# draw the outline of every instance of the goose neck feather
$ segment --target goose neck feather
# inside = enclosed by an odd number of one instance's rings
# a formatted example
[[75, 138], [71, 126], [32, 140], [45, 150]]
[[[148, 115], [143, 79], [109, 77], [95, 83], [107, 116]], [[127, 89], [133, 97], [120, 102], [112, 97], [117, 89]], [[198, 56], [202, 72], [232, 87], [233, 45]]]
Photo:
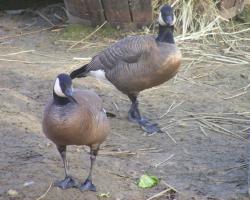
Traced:
[[55, 104], [60, 105], [65, 105], [70, 102], [71, 102], [70, 99], [69, 99], [66, 97], [62, 97], [58, 96], [55, 92], [53, 92], [53, 96]]
[[160, 42], [164, 42], [173, 44], [175, 43], [173, 34], [174, 28], [174, 26], [165, 26], [159, 25], [159, 31], [158, 35], [156, 39], [156, 41]]

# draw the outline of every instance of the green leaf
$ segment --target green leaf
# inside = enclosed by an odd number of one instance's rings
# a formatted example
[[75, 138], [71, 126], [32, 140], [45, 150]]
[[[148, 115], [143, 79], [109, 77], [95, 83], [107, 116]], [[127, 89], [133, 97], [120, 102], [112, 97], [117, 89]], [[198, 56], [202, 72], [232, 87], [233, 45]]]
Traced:
[[142, 175], [139, 180], [138, 182], [138, 186], [141, 188], [150, 188], [155, 186], [159, 183], [159, 179], [155, 176], [146, 175]]

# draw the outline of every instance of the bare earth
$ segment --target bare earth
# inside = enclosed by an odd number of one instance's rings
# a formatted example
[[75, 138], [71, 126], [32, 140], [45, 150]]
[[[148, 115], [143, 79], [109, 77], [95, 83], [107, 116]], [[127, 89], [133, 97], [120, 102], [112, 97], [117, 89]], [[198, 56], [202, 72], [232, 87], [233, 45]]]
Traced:
[[[107, 83], [99, 83], [93, 78], [79, 79], [73, 82], [76, 88], [88, 88], [96, 91], [103, 99], [106, 110], [116, 113], [117, 117], [111, 120], [112, 130], [107, 140], [102, 146], [94, 171], [94, 182], [97, 186], [98, 193], [87, 192], [83, 193], [76, 189], [71, 189], [64, 191], [52, 186], [43, 199], [56, 199], [60, 200], [77, 199], [104, 199], [96, 195], [110, 192], [112, 200], [144, 200], [168, 188], [166, 184], [175, 188], [176, 192], [168, 192], [157, 199], [247, 199], [247, 169], [246, 165], [247, 151], [247, 132], [250, 118], [249, 89], [241, 89], [249, 84], [249, 78], [250, 72], [249, 63], [244, 65], [214, 64], [201, 62], [188, 67], [189, 60], [185, 57], [193, 58], [184, 52], [184, 58], [182, 70], [176, 78], [158, 87], [142, 92], [140, 98], [140, 107], [142, 112], [159, 123], [171, 135], [173, 140], [166, 134], [156, 134], [150, 137], [145, 136], [139, 127], [127, 121], [127, 114], [130, 104], [126, 96]], [[0, 18], [0, 119], [0, 199], [38, 199], [49, 187], [53, 182], [64, 177], [63, 165], [55, 147], [43, 134], [41, 130], [41, 122], [42, 112], [45, 104], [52, 93], [52, 85], [57, 74], [70, 71], [81, 65], [84, 61], [75, 61], [72, 57], [92, 57], [98, 50], [88, 48], [76, 51], [67, 51], [69, 45], [59, 41], [60, 31], [53, 31], [49, 30], [19, 37], [9, 38], [4, 37], [43, 29], [49, 26], [45, 23], [30, 25], [36, 17], [27, 14], [19, 16], [11, 16], [1, 13]], [[71, 146], [68, 152], [71, 174], [80, 182], [86, 179], [89, 168], [89, 155], [85, 152], [87, 148]], [[159, 177], [161, 181], [158, 186], [151, 189], [140, 189], [136, 184], [139, 177], [146, 173]], [[18, 191], [17, 196], [8, 194], [9, 189]]]

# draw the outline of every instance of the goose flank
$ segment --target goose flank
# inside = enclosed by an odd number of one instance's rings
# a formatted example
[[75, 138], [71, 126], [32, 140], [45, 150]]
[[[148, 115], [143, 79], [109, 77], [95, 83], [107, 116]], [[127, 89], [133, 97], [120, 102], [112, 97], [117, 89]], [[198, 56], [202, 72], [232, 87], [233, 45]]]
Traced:
[[55, 186], [65, 189], [77, 186], [76, 183], [69, 173], [66, 157], [66, 149], [67, 145], [86, 145], [90, 147], [90, 156], [91, 166], [88, 177], [79, 187], [82, 191], [87, 190], [96, 191], [96, 187], [92, 182], [92, 171], [94, 164], [100, 145], [106, 138], [109, 131], [109, 123], [100, 98], [93, 92], [86, 90], [73, 90], [70, 75], [65, 74], [58, 75], [54, 84], [53, 93], [53, 97], [47, 104], [44, 110], [42, 125], [44, 134], [55, 144], [62, 158], [65, 171], [65, 179], [61, 181], [56, 182]]
[[175, 19], [173, 9], [168, 5], [164, 5], [160, 10], [158, 21], [159, 23], [159, 31], [157, 37], [148, 35], [142, 36], [129, 36], [121, 40], [100, 52], [98, 55], [94, 56], [90, 63], [87, 64], [76, 70], [72, 71], [70, 75], [72, 79], [89, 76], [103, 77], [110, 81], [117, 89], [128, 96], [132, 103], [131, 107], [128, 114], [128, 119], [131, 121], [139, 124], [143, 130], [150, 134], [157, 132], [162, 132], [158, 125], [158, 124], [150, 122], [147, 118], [141, 116], [139, 111], [137, 98], [140, 92], [144, 90], [161, 84], [167, 81], [176, 75], [181, 64], [181, 53], [175, 44], [173, 33], [174, 29], [174, 23]]

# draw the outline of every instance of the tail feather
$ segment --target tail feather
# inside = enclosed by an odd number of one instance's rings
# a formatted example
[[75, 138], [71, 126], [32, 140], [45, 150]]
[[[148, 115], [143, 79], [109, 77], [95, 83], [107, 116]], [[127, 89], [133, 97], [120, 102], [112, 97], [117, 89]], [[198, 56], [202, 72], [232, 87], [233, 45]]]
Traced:
[[110, 112], [106, 112], [107, 117], [111, 118], [115, 118], [116, 116], [116, 114]]
[[87, 69], [88, 64], [85, 65], [71, 72], [70, 75], [71, 79], [80, 78], [82, 77], [86, 77], [88, 72]]

